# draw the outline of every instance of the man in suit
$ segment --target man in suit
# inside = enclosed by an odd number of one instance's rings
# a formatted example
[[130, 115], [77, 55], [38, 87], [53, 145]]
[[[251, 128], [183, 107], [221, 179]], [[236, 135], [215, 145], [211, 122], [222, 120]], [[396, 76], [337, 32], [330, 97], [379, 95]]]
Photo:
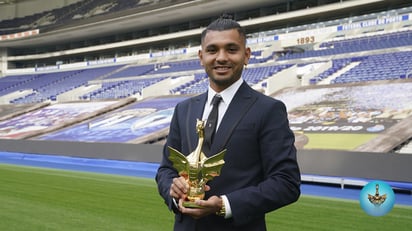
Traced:
[[[208, 91], [177, 104], [171, 122], [169, 135], [163, 153], [163, 158], [156, 176], [159, 192], [168, 206], [175, 214], [174, 230], [234, 230], [239, 231], [266, 230], [265, 214], [292, 203], [298, 199], [300, 194], [300, 171], [297, 163], [294, 133], [290, 129], [285, 105], [280, 101], [253, 90], [241, 77], [244, 68], [248, 63], [251, 53], [250, 48], [246, 46], [246, 36], [242, 27], [235, 21], [227, 17], [223, 16], [210, 24], [203, 32], [201, 39], [201, 49], [198, 54], [201, 64], [208, 75], [209, 81]], [[222, 99], [218, 107], [219, 113], [217, 128], [209, 151], [204, 150], [207, 157], [227, 149], [220, 175], [209, 181], [205, 188], [205, 198], [195, 203], [203, 208], [188, 208], [183, 206], [182, 201], [187, 197], [188, 185], [184, 177], [179, 176], [169, 158], [168, 145], [184, 154], [189, 154], [196, 148], [198, 137], [196, 130], [197, 118], [205, 120], [212, 109], [211, 102], [214, 94], [219, 94]]]

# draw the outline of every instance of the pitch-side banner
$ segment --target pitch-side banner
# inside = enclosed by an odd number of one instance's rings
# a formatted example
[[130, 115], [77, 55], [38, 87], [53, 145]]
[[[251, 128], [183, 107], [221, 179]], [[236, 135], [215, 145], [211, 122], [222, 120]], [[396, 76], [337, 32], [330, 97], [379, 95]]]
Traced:
[[172, 96], [168, 97], [153, 98], [133, 103], [88, 121], [54, 132], [42, 136], [36, 139], [47, 140], [76, 141], [89, 142], [120, 142], [118, 143], [133, 142], [138, 138], [154, 135], [160, 131], [169, 127], [174, 110], [174, 106], [179, 102], [187, 98], [183, 96], [177, 97]]
[[323, 133], [378, 133], [386, 130], [400, 121], [412, 115], [412, 82], [383, 82], [381, 83], [339, 86], [312, 87], [295, 89], [288, 89], [279, 94], [275, 95], [274, 97], [282, 100], [287, 106], [290, 123], [291, 128], [295, 131]]

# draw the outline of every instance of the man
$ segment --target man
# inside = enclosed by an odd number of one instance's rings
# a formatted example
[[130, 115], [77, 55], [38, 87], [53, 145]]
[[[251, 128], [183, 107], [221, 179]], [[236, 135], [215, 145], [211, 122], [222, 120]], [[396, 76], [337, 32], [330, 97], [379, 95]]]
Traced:
[[[163, 159], [159, 167], [156, 178], [160, 194], [164, 199], [169, 208], [175, 212], [175, 219], [174, 230], [234, 230], [239, 231], [266, 230], [265, 214], [280, 208], [296, 201], [300, 194], [300, 173], [296, 158], [296, 152], [293, 133], [290, 129], [285, 106], [282, 102], [255, 91], [241, 78], [243, 67], [247, 65], [251, 52], [250, 48], [246, 47], [246, 36], [244, 30], [236, 21], [223, 16], [210, 24], [202, 33], [201, 44], [201, 49], [198, 54], [201, 63], [209, 77], [209, 85], [208, 92], [184, 101], [176, 105], [170, 128], [170, 132], [163, 153]], [[219, 94], [222, 99], [218, 107], [219, 111], [219, 118], [216, 131], [209, 151], [205, 155], [210, 156], [227, 149], [224, 159], [225, 163], [221, 170], [221, 174], [210, 181], [205, 188], [206, 192], [205, 198], [195, 203], [203, 208], [188, 208], [183, 206], [182, 202], [187, 196], [188, 184], [183, 177], [180, 177], [169, 159], [168, 145], [186, 155], [191, 153], [196, 147], [198, 137], [196, 131], [196, 120], [201, 118], [205, 121], [212, 109], [211, 102], [215, 94]]]

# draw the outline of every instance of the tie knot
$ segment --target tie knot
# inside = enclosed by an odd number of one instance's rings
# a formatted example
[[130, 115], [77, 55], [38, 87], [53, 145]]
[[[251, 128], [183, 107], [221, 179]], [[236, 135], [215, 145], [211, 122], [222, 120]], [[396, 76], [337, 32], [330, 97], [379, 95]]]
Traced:
[[217, 106], [220, 102], [222, 99], [223, 98], [219, 95], [217, 94], [213, 97], [212, 101], [212, 105], [215, 106]]

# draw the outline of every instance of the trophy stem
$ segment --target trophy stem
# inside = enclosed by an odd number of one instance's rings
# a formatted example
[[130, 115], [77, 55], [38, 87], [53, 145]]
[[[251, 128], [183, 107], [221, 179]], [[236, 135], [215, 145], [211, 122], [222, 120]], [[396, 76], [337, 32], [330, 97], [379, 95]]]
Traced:
[[186, 201], [182, 202], [184, 207], [199, 208], [202, 206], [196, 205], [195, 201], [204, 199], [205, 195], [204, 189], [207, 182], [215, 177], [220, 175], [220, 171], [224, 163], [224, 156], [227, 150], [224, 150], [219, 153], [207, 158], [202, 150], [204, 137], [204, 121], [198, 120], [196, 126], [197, 132], [199, 136], [198, 144], [195, 150], [187, 156], [184, 155], [177, 150], [169, 146], [168, 148], [170, 153], [169, 160], [172, 161], [174, 167], [180, 175], [184, 177], [189, 185], [189, 189]]

